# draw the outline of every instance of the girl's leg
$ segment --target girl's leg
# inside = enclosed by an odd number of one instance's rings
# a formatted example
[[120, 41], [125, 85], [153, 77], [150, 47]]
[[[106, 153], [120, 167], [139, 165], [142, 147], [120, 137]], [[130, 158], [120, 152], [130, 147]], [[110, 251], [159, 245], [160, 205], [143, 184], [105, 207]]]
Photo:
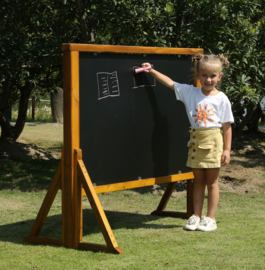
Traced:
[[205, 191], [206, 183], [206, 169], [198, 169], [193, 168], [192, 170], [194, 175], [194, 186], [193, 197], [194, 213], [197, 217], [201, 217], [202, 210], [203, 206]]
[[219, 197], [219, 189], [218, 184], [219, 168], [213, 168], [209, 169], [205, 169], [207, 190], [208, 190], [208, 198], [207, 213], [207, 217], [214, 219], [214, 216], [218, 205]]

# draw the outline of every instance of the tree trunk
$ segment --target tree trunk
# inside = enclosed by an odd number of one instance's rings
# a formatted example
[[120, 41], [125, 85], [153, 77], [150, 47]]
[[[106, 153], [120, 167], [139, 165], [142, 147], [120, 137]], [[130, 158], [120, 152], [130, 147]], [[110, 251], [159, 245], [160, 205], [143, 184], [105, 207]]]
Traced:
[[255, 110], [250, 121], [249, 122], [247, 126], [249, 131], [249, 132], [254, 133], [258, 132], [258, 127], [259, 121], [262, 116], [262, 110], [260, 104], [259, 104]]
[[17, 119], [15, 126], [11, 126], [9, 121], [5, 116], [3, 112], [0, 112], [0, 116], [1, 136], [1, 140], [6, 140], [15, 141], [18, 139], [22, 132], [24, 128], [25, 123], [27, 114], [28, 102], [28, 101], [31, 91], [28, 89], [26, 84], [22, 90], [21, 88], [21, 94], [19, 102], [18, 118]]
[[52, 112], [53, 122], [58, 123], [63, 123], [63, 89], [59, 87], [56, 87], [56, 91], [50, 94], [51, 100], [51, 108]]

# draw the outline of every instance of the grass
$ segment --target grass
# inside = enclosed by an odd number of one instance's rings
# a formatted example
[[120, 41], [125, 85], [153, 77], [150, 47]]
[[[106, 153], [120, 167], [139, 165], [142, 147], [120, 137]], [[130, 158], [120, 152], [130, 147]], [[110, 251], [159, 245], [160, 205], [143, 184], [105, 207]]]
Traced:
[[[18, 160], [14, 161], [10, 160], [1, 160], [0, 181], [0, 189], [8, 189], [12, 190], [16, 189], [24, 191], [30, 191], [47, 188], [59, 163], [59, 160], [38, 160]], [[63, 146], [63, 126], [57, 126], [43, 125], [29, 126], [25, 125], [23, 132], [19, 139], [26, 143], [34, 144], [60, 157], [60, 153]]]
[[[17, 190], [12, 191], [2, 190], [0, 194], [1, 198], [0, 207], [1, 212], [0, 231], [0, 253], [1, 269], [138, 269], [260, 269], [264, 269], [265, 246], [264, 241], [265, 227], [260, 225], [264, 223], [265, 214], [264, 209], [265, 199], [264, 194], [254, 194], [238, 195], [225, 193], [220, 196], [220, 206], [217, 212], [218, 230], [209, 233], [197, 232], [189, 232], [182, 230], [185, 220], [152, 216], [150, 212], [155, 209], [161, 197], [160, 195], [142, 194], [135, 191], [123, 191], [99, 196], [119, 246], [124, 250], [124, 255], [117, 255], [75, 250], [58, 247], [31, 245], [23, 242], [23, 238], [28, 235], [39, 208], [45, 196], [45, 192], [24, 192]], [[61, 197], [59, 192], [52, 207], [41, 234], [45, 236], [61, 237]], [[84, 196], [84, 241], [105, 244], [90, 207]], [[171, 199], [167, 209], [185, 209], [185, 198], [176, 197]]]
[[63, 147], [63, 126], [40, 125], [32, 126], [27, 126], [27, 124], [24, 128], [23, 132], [19, 138], [23, 140], [27, 143], [34, 144], [41, 148], [45, 149], [47, 151], [52, 152], [56, 152], [60, 154], [60, 152]]
[[[185, 221], [181, 219], [153, 216], [149, 214], [155, 210], [161, 198], [160, 194], [142, 193], [137, 190], [121, 191], [98, 195], [120, 248], [124, 250], [124, 255], [117, 255], [62, 248], [63, 247], [31, 245], [22, 241], [28, 235], [45, 196], [54, 172], [58, 164], [58, 160], [49, 161], [43, 160], [20, 161], [0, 160], [0, 269], [46, 269], [72, 269], [107, 270], [172, 269], [264, 269], [265, 245], [264, 239], [265, 229], [264, 225], [265, 219], [265, 198], [264, 193], [260, 193], [239, 195], [227, 193], [221, 193], [219, 204], [216, 217], [218, 230], [208, 233], [183, 231]], [[38, 126], [27, 126], [22, 135], [23, 140], [40, 145], [49, 150], [59, 151], [62, 144], [61, 139], [57, 138], [63, 132], [55, 127], [42, 125]], [[105, 243], [90, 206], [87, 198], [83, 196], [84, 232], [84, 241], [101, 244]], [[61, 191], [57, 195], [41, 232], [41, 236], [61, 237]], [[182, 196], [171, 197], [166, 210], [185, 211], [186, 198]]]
[[27, 191], [37, 191], [45, 189], [50, 186], [49, 185], [59, 162], [58, 160], [40, 160], [37, 159], [33, 160], [23, 160], [19, 161], [5, 160], [1, 160], [0, 181], [0, 189], [16, 190]]

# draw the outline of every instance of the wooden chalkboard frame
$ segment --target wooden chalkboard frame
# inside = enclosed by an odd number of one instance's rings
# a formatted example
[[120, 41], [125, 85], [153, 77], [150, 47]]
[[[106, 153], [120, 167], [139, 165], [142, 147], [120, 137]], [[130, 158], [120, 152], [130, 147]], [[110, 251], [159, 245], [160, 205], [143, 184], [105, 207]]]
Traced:
[[[64, 148], [62, 151], [62, 158], [39, 212], [28, 237], [23, 240], [32, 244], [52, 245], [58, 245], [70, 248], [108, 252], [116, 254], [123, 254], [116, 241], [98, 197], [97, 194], [102, 193], [148, 186], [156, 184], [169, 183], [165, 192], [156, 211], [152, 212], [153, 215], [169, 216], [183, 218], [187, 218], [192, 215], [193, 209], [193, 202], [192, 198], [193, 190], [193, 173], [185, 173], [163, 177], [144, 179], [120, 183], [116, 183], [94, 187], [88, 173], [82, 160], [82, 152], [80, 148], [80, 127], [79, 92], [79, 52], [99, 52], [122, 53], [147, 54], [160, 54], [193, 55], [199, 53], [204, 53], [203, 49], [187, 48], [136, 47], [132, 46], [98, 45], [88, 44], [62, 44], [63, 60], [64, 114]], [[83, 231], [82, 202], [82, 196], [87, 196], [107, 245], [102, 245], [82, 242]], [[41, 230], [58, 190], [61, 185], [62, 191], [62, 239], [43, 237], [39, 236]], [[165, 211], [166, 206], [171, 195], [175, 188], [177, 181], [188, 180], [187, 195], [187, 213]]]

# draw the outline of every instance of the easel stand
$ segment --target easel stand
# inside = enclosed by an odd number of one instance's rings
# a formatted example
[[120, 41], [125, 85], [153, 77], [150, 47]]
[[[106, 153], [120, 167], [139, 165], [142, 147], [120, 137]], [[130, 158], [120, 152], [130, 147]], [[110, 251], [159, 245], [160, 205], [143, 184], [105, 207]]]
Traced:
[[[116, 254], [123, 254], [123, 250], [119, 248], [102, 206], [97, 195], [103, 191], [108, 192], [123, 189], [130, 189], [134, 187], [142, 187], [157, 184], [167, 183], [170, 177], [153, 178], [109, 185], [104, 186], [94, 187], [88, 173], [82, 160], [82, 151], [76, 148], [74, 152], [75, 158], [74, 174], [75, 176], [73, 188], [70, 197], [66, 196], [67, 190], [62, 177], [63, 173], [63, 158], [60, 163], [55, 174], [42, 205], [35, 221], [28, 237], [23, 240], [29, 243], [44, 245], [53, 245], [64, 246], [70, 248], [75, 248], [83, 250], [98, 251]], [[60, 186], [62, 186], [62, 239], [39, 236], [44, 223]], [[106, 243], [105, 245], [82, 242], [83, 232], [82, 197], [82, 196], [84, 193], [87, 197], [90, 204]], [[173, 182], [169, 183], [167, 188], [156, 211], [152, 212], [151, 215], [168, 216], [182, 218], [187, 218], [192, 215], [193, 209], [192, 201], [193, 183], [188, 180], [187, 197], [187, 212], [182, 212], [164, 211], [177, 182]], [[177, 175], [171, 176], [171, 181], [181, 181], [187, 179], [193, 178], [193, 173], [186, 173]], [[73, 208], [69, 208], [71, 197]], [[82, 192], [82, 187], [84, 191]]]
[[[122, 254], [123, 252], [118, 245], [100, 202], [97, 194], [121, 190], [143, 187], [158, 184], [169, 183], [167, 188], [156, 211], [152, 212], [153, 215], [167, 216], [183, 218], [187, 218], [192, 215], [193, 211], [192, 192], [193, 194], [193, 184], [190, 180], [194, 177], [192, 173], [185, 173], [156, 178], [152, 178], [112, 184], [94, 187], [91, 181], [82, 159], [82, 152], [80, 149], [80, 121], [79, 98], [79, 52], [83, 51], [96, 52], [141, 53], [166, 54], [190, 54], [203, 53], [202, 49], [160, 48], [97, 45], [73, 44], [63, 44], [63, 67], [64, 73], [63, 77], [64, 85], [64, 148], [61, 161], [58, 167], [29, 235], [23, 240], [29, 243], [44, 245], [55, 245], [85, 250], [108, 252], [116, 254]], [[106, 245], [102, 245], [91, 243], [82, 242], [83, 233], [82, 196], [86, 195], [93, 211], [105, 240]], [[40, 236], [41, 230], [60, 186], [62, 190], [62, 239]], [[188, 179], [187, 198], [187, 213], [165, 211], [166, 206], [175, 187], [177, 181], [182, 181]]]
[[[80, 149], [75, 150], [75, 179], [74, 184], [70, 198], [66, 196], [67, 189], [62, 180], [63, 169], [62, 162], [59, 165], [43, 203], [28, 237], [25, 238], [24, 241], [35, 244], [48, 245], [56, 245], [85, 250], [99, 251], [117, 254], [122, 254], [123, 252], [118, 246], [103, 209], [82, 160], [82, 153]], [[84, 189], [92, 209], [106, 242], [106, 245], [102, 245], [82, 242], [83, 232], [82, 201], [82, 186]], [[40, 232], [56, 195], [60, 186], [62, 186], [62, 239], [43, 237], [39, 236]], [[72, 203], [73, 207], [72, 209], [68, 209], [71, 196], [73, 201]], [[71, 227], [72, 232], [68, 232]]]

